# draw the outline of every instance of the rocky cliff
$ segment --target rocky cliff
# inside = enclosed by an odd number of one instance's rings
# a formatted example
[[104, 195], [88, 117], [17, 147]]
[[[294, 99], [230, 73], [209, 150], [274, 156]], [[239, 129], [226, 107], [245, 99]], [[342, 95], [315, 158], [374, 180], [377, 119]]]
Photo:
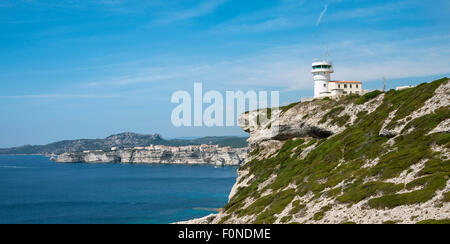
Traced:
[[[384, 92], [375, 91], [362, 96], [352, 95], [332, 99], [328, 98], [293, 104], [274, 111], [268, 111], [272, 118], [266, 122], [258, 120], [258, 110], [242, 115], [240, 121], [242, 128], [250, 133], [249, 142], [251, 153], [239, 170], [239, 176], [230, 196], [229, 202], [219, 214], [188, 222], [193, 223], [395, 223], [428, 223], [449, 222], [450, 216], [450, 86], [448, 78], [426, 83], [410, 89]], [[279, 124], [278, 131], [273, 124]]]
[[222, 148], [218, 148], [213, 150], [204, 151], [197, 148], [196, 149], [182, 150], [163, 150], [159, 149], [149, 150], [145, 150], [128, 149], [112, 151], [95, 151], [83, 152], [65, 153], [52, 157], [53, 160], [59, 163], [76, 163], [80, 162], [91, 163], [121, 163], [174, 164], [207, 164], [221, 166], [233, 166], [240, 165], [244, 160], [248, 153], [248, 148]]

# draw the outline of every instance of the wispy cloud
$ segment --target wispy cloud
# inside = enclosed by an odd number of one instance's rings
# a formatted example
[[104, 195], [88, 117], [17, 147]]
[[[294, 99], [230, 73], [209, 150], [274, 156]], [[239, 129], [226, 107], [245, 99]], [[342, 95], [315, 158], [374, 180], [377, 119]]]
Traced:
[[154, 75], [134, 76], [130, 76], [108, 81], [105, 81], [91, 82], [86, 85], [92, 87], [105, 86], [118, 86], [133, 85], [146, 83], [150, 83], [160, 81], [164, 81], [179, 77], [181, 75], [175, 74], [162, 74], [158, 75]]
[[398, 2], [393, 2], [382, 4], [376, 4], [368, 7], [356, 8], [349, 9], [331, 13], [327, 18], [331, 21], [352, 19], [365, 18], [376, 17], [381, 16], [390, 17], [390, 13], [406, 7], [411, 6], [411, 3], [407, 1], [402, 1]]
[[[307, 44], [284, 45], [263, 49], [258, 53], [238, 59], [226, 59], [210, 60], [204, 64], [200, 63], [195, 66], [171, 66], [156, 68], [145, 71], [137, 71], [138, 75], [134, 77], [130, 76], [115, 80], [89, 83], [96, 88], [111, 87], [126, 87], [130, 89], [147, 89], [145, 83], [153, 83], [157, 84], [164, 83], [166, 87], [178, 87], [194, 81], [203, 81], [209, 84], [214, 84], [214, 89], [233, 89], [237, 86], [241, 89], [276, 88], [282, 90], [307, 90], [312, 89], [312, 77], [310, 71], [310, 65], [313, 59], [319, 54], [324, 53], [324, 46], [319, 43], [305, 43]], [[336, 66], [334, 77], [338, 79], [353, 79], [367, 81], [379, 79], [385, 75], [391, 78], [397, 78], [448, 73], [450, 65], [449, 52], [446, 48], [450, 36], [437, 35], [412, 39], [392, 41], [384, 41], [361, 39], [348, 39], [338, 40], [328, 45]], [[429, 46], [413, 52], [408, 51], [415, 47], [425, 45]], [[438, 65], [432, 60], [440, 60]], [[142, 75], [146, 72], [152, 75]], [[352, 48], [352, 53], [347, 51]]]
[[323, 11], [321, 12], [319, 17], [318, 18], [316, 22], [316, 26], [319, 26], [322, 20], [322, 19], [326, 13], [328, 9], [328, 4], [325, 4]]
[[[449, 52], [446, 48], [449, 36], [436, 35], [425, 38], [392, 41], [350, 40], [337, 40], [329, 45], [335, 64], [336, 73], [332, 76], [337, 79], [360, 80], [364, 82], [381, 79], [384, 75], [391, 78], [398, 78], [445, 74], [450, 73], [450, 65]], [[202, 75], [210, 80], [215, 78], [224, 85], [231, 87], [239, 86], [243, 89], [249, 88], [251, 89], [267, 87], [275, 87], [282, 90], [312, 90], [312, 76], [310, 72], [310, 65], [314, 57], [325, 50], [323, 45], [309, 43], [305, 45], [288, 45], [267, 49], [254, 56], [221, 64], [211, 64], [211, 68]], [[411, 53], [411, 48], [424, 45], [431, 42], [434, 44]], [[438, 64], [432, 60], [441, 60]], [[352, 48], [352, 53], [347, 51]]]
[[277, 17], [279, 18], [270, 19], [255, 23], [249, 24], [251, 23], [234, 24], [221, 26], [221, 27], [216, 29], [216, 30], [231, 32], [236, 32], [240, 33], [242, 32], [246, 33], [257, 32], [262, 32], [269, 31], [278, 30], [291, 27], [293, 26], [293, 22], [283, 17]]
[[298, 0], [292, 1], [290, 0], [280, 1], [280, 5], [240, 15], [232, 19], [218, 25], [211, 29], [210, 32], [219, 33], [251, 33], [275, 31], [289, 29], [299, 27], [306, 24], [308, 17], [304, 7], [305, 0]]
[[52, 99], [50, 98], [59, 99], [96, 99], [115, 98], [120, 96], [118, 95], [101, 95], [81, 94], [63, 94], [58, 93], [56, 94], [42, 94], [22, 95], [2, 96], [0, 96], [0, 99]]
[[220, 6], [227, 2], [229, 0], [209, 0], [203, 2], [196, 6], [190, 9], [181, 10], [177, 12], [171, 13], [166, 16], [158, 21], [158, 22], [167, 24], [168, 23], [194, 18], [206, 15], [214, 11]]

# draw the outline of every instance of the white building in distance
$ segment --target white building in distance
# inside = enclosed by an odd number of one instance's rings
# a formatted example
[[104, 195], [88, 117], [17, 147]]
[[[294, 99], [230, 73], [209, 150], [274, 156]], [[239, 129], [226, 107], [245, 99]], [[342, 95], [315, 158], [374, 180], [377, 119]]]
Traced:
[[416, 86], [410, 85], [406, 86], [402, 86], [396, 87], [397, 92], [398, 91], [407, 89], [415, 87]]
[[349, 94], [363, 94], [362, 82], [358, 81], [331, 81], [331, 74], [334, 73], [332, 61], [314, 61], [312, 64], [312, 72], [314, 80], [314, 98], [334, 96]]

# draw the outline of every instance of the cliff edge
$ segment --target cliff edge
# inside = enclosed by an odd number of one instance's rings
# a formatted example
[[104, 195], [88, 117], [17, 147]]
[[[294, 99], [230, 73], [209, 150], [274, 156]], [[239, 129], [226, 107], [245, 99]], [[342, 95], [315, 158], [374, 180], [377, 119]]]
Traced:
[[[448, 223], [450, 218], [450, 84], [449, 79], [445, 78], [405, 90], [384, 92], [374, 91], [362, 96], [350, 95], [335, 99], [325, 98], [290, 105], [279, 109], [279, 126], [277, 131], [273, 126], [276, 116], [264, 122], [251, 123], [262, 111], [252, 111], [241, 116], [240, 121], [242, 128], [250, 133], [249, 144], [252, 151], [239, 170], [237, 181], [230, 195], [230, 201], [219, 214], [202, 219], [201, 223], [377, 223]], [[187, 223], [198, 223], [194, 220]]]
[[121, 163], [144, 164], [187, 164], [194, 165], [205, 164], [219, 166], [236, 166], [240, 165], [248, 154], [248, 148], [215, 147], [211, 146], [206, 149], [198, 146], [170, 147], [166, 146], [155, 146], [158, 148], [152, 149], [127, 149], [108, 151], [99, 150], [80, 152], [69, 152], [52, 156], [51, 159], [59, 163]]

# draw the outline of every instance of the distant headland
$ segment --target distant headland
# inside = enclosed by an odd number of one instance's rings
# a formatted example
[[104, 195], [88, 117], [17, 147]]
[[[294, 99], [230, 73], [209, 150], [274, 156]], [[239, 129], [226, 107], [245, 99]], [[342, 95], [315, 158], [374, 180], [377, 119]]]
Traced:
[[112, 135], [104, 139], [89, 139], [67, 140], [52, 143], [45, 145], [28, 145], [17, 147], [0, 149], [0, 155], [57, 155], [65, 153], [74, 152], [95, 151], [93, 150], [109, 151], [113, 149], [119, 150], [128, 148], [145, 147], [150, 145], [179, 146], [212, 145], [217, 145], [221, 147], [242, 148], [247, 147], [247, 141], [248, 137], [229, 136], [209, 137], [205, 137], [193, 139], [164, 139], [160, 134], [153, 134], [147, 135], [127, 132], [118, 134]]

